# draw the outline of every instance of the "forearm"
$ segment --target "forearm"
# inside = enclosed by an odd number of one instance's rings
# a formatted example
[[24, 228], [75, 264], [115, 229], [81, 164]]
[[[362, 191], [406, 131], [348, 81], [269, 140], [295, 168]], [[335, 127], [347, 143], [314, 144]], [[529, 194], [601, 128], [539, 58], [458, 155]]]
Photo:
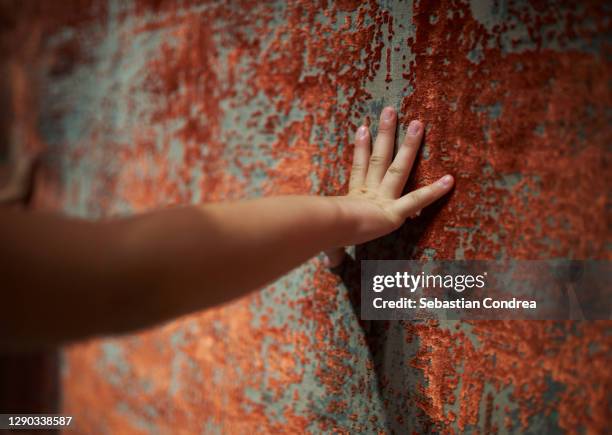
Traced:
[[309, 196], [286, 196], [239, 202], [173, 209], [139, 217], [125, 223], [121, 231], [125, 234], [125, 250], [134, 263], [128, 270], [135, 274], [129, 281], [147, 282], [152, 292], [147, 300], [155, 307], [164, 307], [168, 312], [160, 314], [166, 318], [225, 302], [270, 282], [324, 249], [345, 244], [355, 235], [359, 223], [342, 203], [343, 199]]
[[323, 249], [344, 244], [358, 231], [359, 224], [339, 197], [291, 196], [238, 202], [174, 208], [100, 223], [33, 213], [8, 212], [1, 223], [11, 232], [3, 231], [2, 262], [5, 276], [3, 294], [11, 309], [2, 319], [3, 340], [35, 345], [79, 338], [105, 333], [119, 333], [148, 326], [184, 314], [229, 301], [272, 281]]

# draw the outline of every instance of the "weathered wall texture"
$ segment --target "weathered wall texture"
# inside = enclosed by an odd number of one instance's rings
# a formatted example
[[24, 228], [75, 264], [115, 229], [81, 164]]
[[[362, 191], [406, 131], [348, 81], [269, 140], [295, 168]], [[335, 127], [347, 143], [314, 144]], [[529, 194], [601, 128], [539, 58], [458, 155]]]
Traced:
[[[45, 149], [45, 176], [40, 178], [35, 204], [90, 218], [135, 213], [166, 205], [290, 193], [335, 194], [345, 189], [351, 153], [350, 137], [365, 117], [376, 130], [376, 116], [385, 104], [397, 106], [403, 124], [416, 117], [427, 123], [427, 140], [412, 185], [420, 185], [450, 171], [458, 179], [454, 194], [393, 235], [357, 249], [356, 259], [393, 258], [483, 259], [502, 258], [610, 258], [606, 191], [611, 184], [610, 12], [604, 1], [567, 4], [522, 1], [370, 2], [262, 2], [118, 1], [100, 2], [50, 2], [40, 8], [34, 27], [43, 30], [44, 71], [38, 134]], [[358, 321], [358, 263], [349, 262], [339, 276], [327, 271], [316, 258], [265, 289], [222, 308], [192, 315], [156, 329], [123, 338], [94, 341], [66, 349], [63, 367], [63, 411], [74, 415], [80, 432], [93, 433], [376, 431], [458, 432], [557, 431], [604, 433], [611, 422], [610, 322], [458, 322], [438, 324]]]

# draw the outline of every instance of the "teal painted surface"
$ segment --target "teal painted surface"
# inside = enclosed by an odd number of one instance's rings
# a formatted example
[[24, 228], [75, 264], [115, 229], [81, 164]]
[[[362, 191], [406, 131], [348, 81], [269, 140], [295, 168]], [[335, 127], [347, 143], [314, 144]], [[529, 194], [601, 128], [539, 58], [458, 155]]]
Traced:
[[358, 259], [409, 258], [609, 258], [604, 194], [609, 184], [609, 12], [601, 1], [574, 6], [523, 2], [372, 2], [220, 3], [130, 2], [108, 1], [91, 17], [89, 4], [70, 22], [62, 22], [62, 6], [52, 13], [45, 48], [52, 61], [45, 75], [40, 132], [47, 147], [46, 164], [56, 177], [41, 181], [48, 197], [57, 192], [59, 210], [91, 219], [136, 213], [169, 205], [291, 193], [336, 194], [345, 189], [353, 132], [368, 115], [375, 133], [377, 113], [389, 103], [401, 112], [403, 126], [416, 116], [428, 124], [427, 138], [413, 184], [423, 184], [448, 171], [456, 175], [457, 186], [451, 198], [435, 206], [396, 233], [351, 251], [353, 258], [338, 275], [330, 272], [315, 258], [264, 289], [227, 306], [183, 318], [159, 328], [126, 337], [98, 340], [68, 348], [64, 360], [64, 406], [83, 432], [211, 433], [278, 432], [576, 432], [603, 433], [609, 422], [609, 323], [450, 322], [441, 324], [358, 321]]

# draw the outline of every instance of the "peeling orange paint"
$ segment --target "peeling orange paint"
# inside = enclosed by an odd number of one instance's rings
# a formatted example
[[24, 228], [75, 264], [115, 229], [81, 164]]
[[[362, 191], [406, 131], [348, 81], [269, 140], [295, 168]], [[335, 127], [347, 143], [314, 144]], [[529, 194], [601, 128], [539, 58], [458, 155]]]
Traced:
[[[418, 187], [450, 171], [458, 181], [451, 197], [428, 209], [393, 235], [355, 249], [357, 260], [393, 258], [482, 259], [591, 258], [608, 259], [606, 193], [609, 185], [610, 29], [604, 2], [593, 1], [572, 5], [523, 1], [486, 6], [464, 1], [418, 2], [263, 2], [245, 1], [233, 3], [146, 1], [69, 2], [36, 8], [18, 19], [43, 32], [42, 51], [52, 61], [41, 66], [40, 132], [31, 122], [24, 130], [39, 136], [51, 177], [40, 180], [36, 205], [94, 217], [138, 212], [170, 204], [193, 203], [287, 193], [338, 194], [346, 188], [354, 130], [365, 121], [375, 132], [377, 112], [387, 103], [397, 106], [403, 127], [416, 117], [427, 124], [426, 142], [409, 185]], [[347, 265], [338, 277], [313, 260], [267, 288], [224, 307], [186, 317], [159, 328], [128, 337], [78, 344], [66, 350], [63, 408], [75, 417], [79, 433], [116, 432], [269, 432], [496, 432], [546, 428], [574, 433], [605, 433], [610, 419], [607, 395], [611, 387], [609, 322], [488, 321], [448, 323], [363, 322], [358, 319], [358, 262]], [[59, 200], [47, 200], [56, 189]]]

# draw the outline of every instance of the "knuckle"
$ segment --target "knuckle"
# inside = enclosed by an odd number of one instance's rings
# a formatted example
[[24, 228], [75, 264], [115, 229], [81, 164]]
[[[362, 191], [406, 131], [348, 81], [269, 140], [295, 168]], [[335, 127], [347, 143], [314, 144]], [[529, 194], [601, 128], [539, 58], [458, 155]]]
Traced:
[[378, 155], [372, 155], [370, 158], [370, 164], [374, 166], [379, 166], [383, 164], [384, 164], [385, 160], [384, 156]]
[[379, 136], [382, 135], [388, 135], [392, 134], [395, 130], [394, 125], [389, 125], [386, 123], [379, 125], [378, 130]]
[[413, 138], [405, 138], [405, 140], [403, 142], [403, 146], [408, 148], [409, 149], [416, 148], [419, 146], [420, 142], [417, 140]]
[[366, 166], [362, 164], [356, 163], [355, 162], [352, 166], [352, 170], [355, 171], [359, 172], [360, 171], [365, 170]]
[[400, 167], [396, 165], [392, 165], [388, 168], [388, 172], [393, 175], [402, 175], [404, 172], [404, 170]]

